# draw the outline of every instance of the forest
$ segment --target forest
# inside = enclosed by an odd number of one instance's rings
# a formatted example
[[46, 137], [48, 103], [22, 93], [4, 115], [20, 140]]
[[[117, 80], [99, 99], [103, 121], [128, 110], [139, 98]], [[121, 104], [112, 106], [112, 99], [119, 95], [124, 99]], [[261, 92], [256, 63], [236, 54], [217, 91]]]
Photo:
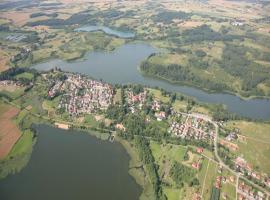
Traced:
[[[172, 64], [166, 65], [158, 64], [154, 64], [146, 60], [141, 63], [140, 68], [142, 72], [148, 75], [152, 75], [161, 78], [174, 82], [179, 82], [188, 84], [192, 82], [192, 84], [197, 85], [201, 87], [211, 89], [209, 90], [221, 91], [229, 89], [225, 84], [221, 83], [215, 83], [208, 79], [202, 79], [198, 76], [195, 75], [189, 68], [182, 66], [178, 64]], [[205, 63], [199, 65], [199, 67], [205, 68], [208, 65]]]
[[154, 158], [153, 156], [148, 142], [145, 138], [141, 137], [136, 137], [134, 141], [135, 141], [135, 146], [137, 147], [139, 154], [139, 156], [141, 160], [145, 166], [152, 184], [155, 194], [157, 200], [165, 200], [167, 199], [165, 195], [163, 193], [161, 185], [157, 171], [157, 167], [154, 162]]

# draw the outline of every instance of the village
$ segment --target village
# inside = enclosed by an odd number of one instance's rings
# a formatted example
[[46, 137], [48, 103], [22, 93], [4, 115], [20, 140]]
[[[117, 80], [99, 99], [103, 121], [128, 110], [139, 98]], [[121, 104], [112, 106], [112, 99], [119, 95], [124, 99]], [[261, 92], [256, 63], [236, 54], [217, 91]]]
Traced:
[[[69, 116], [77, 116], [81, 114], [88, 114], [96, 112], [97, 110], [101, 110], [105, 111], [113, 102], [114, 91], [111, 85], [94, 80], [88, 78], [78, 74], [65, 73], [65, 79], [61, 80], [59, 79], [55, 80], [48, 92], [48, 97], [53, 98], [61, 93], [61, 99], [58, 108], [63, 109], [71, 115]], [[214, 138], [214, 127], [210, 122], [205, 120], [199, 115], [191, 115], [174, 111], [171, 107], [169, 114], [162, 110], [162, 103], [156, 99], [153, 99], [150, 106], [156, 120], [161, 121], [167, 120], [170, 124], [168, 131], [173, 136], [184, 139], [195, 140], [202, 140], [212, 142]], [[140, 111], [146, 103], [148, 93], [145, 89], [142, 91], [135, 94], [130, 87], [125, 92], [125, 97], [128, 104], [128, 108], [132, 114]], [[147, 121], [151, 120], [148, 116]]]
[[174, 112], [174, 116], [176, 116], [176, 119], [172, 121], [169, 131], [169, 132], [173, 134], [177, 137], [179, 137], [183, 139], [193, 139], [198, 140], [213, 141], [214, 137], [214, 131], [215, 131], [214, 127], [210, 122], [206, 121], [202, 118], [200, 116], [185, 114], [187, 113]]
[[238, 200], [263, 200], [267, 199], [267, 195], [262, 192], [257, 190], [251, 186], [246, 184], [245, 182], [241, 181], [240, 181], [237, 188], [238, 198]]
[[4, 81], [0, 81], [0, 87], [2, 86], [5, 87], [9, 87], [7, 86], [13, 87], [11, 86], [16, 87], [22, 87], [23, 85], [23, 84], [17, 81], [9, 80], [2, 80]]
[[99, 110], [106, 110], [112, 102], [113, 94], [113, 89], [111, 85], [103, 83], [99, 81], [93, 80], [78, 74], [74, 74], [66, 73], [66, 80], [57, 80], [48, 92], [48, 98], [54, 98], [57, 94], [62, 94], [60, 102], [58, 106], [59, 109], [63, 109], [71, 115], [69, 116], [77, 116], [80, 114], [87, 114], [95, 112]]
[[[172, 108], [168, 112], [164, 110], [164, 104], [156, 98], [149, 98], [149, 94], [148, 90], [144, 88], [139, 91], [135, 92], [133, 88], [128, 87], [123, 90], [126, 104], [127, 103], [129, 112], [134, 113], [142, 112], [146, 105], [148, 105], [151, 112], [145, 119], [147, 123], [153, 120], [161, 123], [165, 121], [168, 125], [168, 133], [173, 137], [181, 139], [203, 141], [212, 144], [214, 143], [216, 131], [213, 123], [210, 117], [199, 113], [188, 113], [176, 111]], [[104, 83], [100, 81], [93, 80], [85, 76], [78, 74], [64, 73], [64, 77], [52, 80], [48, 79], [51, 85], [51, 86], [48, 92], [48, 98], [54, 98], [60, 95], [61, 97], [58, 109], [62, 109], [69, 113], [70, 117], [75, 117], [80, 115], [101, 112], [105, 112], [109, 106], [115, 103], [114, 100], [116, 93], [112, 85]], [[263, 183], [268, 187], [270, 182], [268, 176], [257, 173], [242, 157], [237, 157], [234, 161], [235, 167], [235, 171], [245, 177], [250, 177], [255, 181]], [[265, 194], [259, 191], [254, 193], [254, 189], [245, 189], [252, 186], [247, 186], [241, 181], [237, 186], [238, 199], [242, 199], [261, 200], [266, 199]], [[228, 146], [227, 142], [231, 143], [239, 137], [239, 131], [230, 131], [224, 138], [219, 141], [220, 145]], [[222, 176], [217, 176], [213, 186], [218, 190], [222, 188], [222, 183], [226, 183], [226, 178]], [[203, 161], [199, 159], [190, 166], [196, 170], [200, 170]], [[124, 131], [126, 130], [125, 126], [121, 123], [116, 123], [115, 128]], [[197, 153], [202, 156], [204, 149], [197, 147]], [[233, 184], [235, 184], [235, 177], [226, 177]], [[223, 127], [219, 122], [219, 126]], [[223, 199], [227, 199], [225, 195]]]

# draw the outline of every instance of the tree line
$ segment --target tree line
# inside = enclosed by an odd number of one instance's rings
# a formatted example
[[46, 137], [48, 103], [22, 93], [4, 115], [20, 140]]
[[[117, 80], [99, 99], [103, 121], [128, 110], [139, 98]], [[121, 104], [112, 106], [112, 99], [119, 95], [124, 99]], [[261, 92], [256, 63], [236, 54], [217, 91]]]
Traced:
[[156, 199], [159, 200], [166, 200], [167, 198], [165, 194], [163, 193], [161, 185], [161, 182], [159, 178], [157, 170], [157, 166], [155, 164], [154, 158], [153, 156], [148, 142], [145, 138], [141, 137], [136, 137], [134, 141], [135, 143], [136, 148], [138, 149], [139, 155], [139, 156], [141, 160], [145, 166], [149, 176], [155, 195]]

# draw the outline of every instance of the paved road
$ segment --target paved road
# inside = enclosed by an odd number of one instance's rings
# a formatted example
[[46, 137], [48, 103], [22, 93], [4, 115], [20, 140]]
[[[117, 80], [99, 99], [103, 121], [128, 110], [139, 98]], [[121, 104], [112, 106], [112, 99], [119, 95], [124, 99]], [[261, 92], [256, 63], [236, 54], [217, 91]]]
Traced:
[[[215, 122], [207, 116], [202, 115], [198, 114], [187, 114], [188, 116], [197, 117], [195, 118], [200, 118], [211, 123], [215, 126], [215, 130], [214, 145], [214, 150], [215, 156], [219, 163], [219, 165], [226, 169], [236, 176], [237, 180], [238, 181], [239, 179], [240, 178], [247, 182], [253, 186], [257, 188], [266, 193], [269, 198], [270, 194], [267, 190], [266, 190], [260, 186], [247, 179], [247, 178], [243, 176], [239, 173], [235, 171], [225, 164], [220, 157], [218, 153], [218, 147], [219, 131], [219, 127], [216, 122]], [[238, 183], [237, 182], [237, 187], [238, 185]]]
[[[180, 113], [189, 117], [201, 118], [202, 119], [211, 123], [215, 126], [214, 147], [214, 152], [215, 156], [218, 161], [219, 165], [226, 169], [236, 176], [237, 180], [237, 185], [238, 187], [238, 182], [239, 178], [243, 179], [244, 180], [253, 186], [259, 189], [267, 194], [267, 195], [269, 199], [270, 194], [267, 190], [249, 180], [248, 179], [232, 169], [223, 162], [218, 153], [218, 145], [219, 131], [219, 127], [216, 122], [215, 122], [209, 117], [204, 115], [198, 114], [194, 114]], [[53, 119], [48, 118], [48, 117], [37, 114], [32, 113], [28, 110], [25, 107], [24, 110], [26, 110], [30, 112], [34, 116], [42, 118], [46, 120], [51, 120]], [[53, 120], [55, 122], [64, 123], [71, 125], [76, 125], [75, 123], [59, 120]], [[20, 107], [12, 102], [7, 102], [14, 106], [18, 107]], [[85, 127], [89, 128], [88, 126]], [[236, 188], [237, 191], [237, 187]]]

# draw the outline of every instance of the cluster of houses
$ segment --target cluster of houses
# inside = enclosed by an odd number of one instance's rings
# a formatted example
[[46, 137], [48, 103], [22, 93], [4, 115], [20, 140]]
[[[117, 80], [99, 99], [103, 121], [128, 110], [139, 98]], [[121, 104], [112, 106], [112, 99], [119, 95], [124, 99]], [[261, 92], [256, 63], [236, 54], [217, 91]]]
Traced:
[[237, 189], [238, 195], [238, 200], [267, 200], [267, 197], [265, 193], [264, 195], [264, 193], [260, 191], [256, 191], [252, 186], [248, 185], [247, 185], [242, 181], [240, 181]]
[[0, 81], [0, 86], [11, 86], [20, 87], [24, 85], [18, 81], [6, 80], [2, 80], [4, 81]]
[[90, 79], [81, 75], [77, 74], [72, 74], [68, 73], [64, 75], [66, 75], [66, 79], [62, 81], [56, 81], [54, 85], [50, 89], [48, 92], [48, 96], [52, 98], [59, 94], [63, 94], [58, 107], [63, 108], [72, 116], [76, 116], [83, 113], [92, 113], [98, 110], [106, 110], [112, 102], [113, 96], [113, 89], [111, 85], [98, 81]]
[[193, 166], [191, 167], [197, 170], [200, 170], [202, 166], [202, 160], [203, 162], [202, 157], [197, 160], [198, 161], [193, 162], [191, 166]]
[[129, 106], [129, 108], [133, 114], [134, 113], [136, 112], [136, 109], [140, 109], [141, 110], [146, 100], [147, 95], [147, 91], [140, 92], [139, 94], [134, 94], [134, 92], [130, 89], [129, 88], [126, 92], [127, 101]]
[[230, 23], [232, 24], [230, 25], [237, 26], [243, 26], [245, 24], [241, 21], [234, 21]]
[[225, 140], [221, 139], [219, 143], [224, 146], [231, 150], [232, 151], [237, 151], [239, 149], [238, 145], [227, 140]]
[[207, 140], [212, 141], [214, 138], [214, 130], [210, 123], [205, 121], [201, 118], [193, 116], [188, 116], [187, 114], [181, 113], [176, 113], [176, 117], [177, 115], [178, 119], [181, 118], [180, 122], [174, 121], [172, 122], [170, 127], [169, 129], [169, 133], [171, 133], [178, 137], [188, 139], [203, 140]]
[[[147, 91], [145, 90], [142, 92], [138, 94], [134, 94], [134, 93], [130, 88], [126, 93], [127, 101], [130, 109], [132, 113], [135, 113], [138, 109], [141, 110], [143, 106], [146, 102], [147, 95]], [[165, 112], [160, 110], [161, 108], [161, 104], [159, 101], [155, 100], [153, 100], [151, 107], [151, 109], [156, 113], [154, 114], [157, 120], [158, 121], [162, 121], [166, 119], [166, 117], [167, 117]]]
[[9, 34], [6, 38], [6, 40], [7, 40], [15, 42], [19, 42], [27, 38], [27, 35], [21, 34], [23, 35], [18, 34], [14, 35], [12, 33], [10, 36]]
[[[65, 78], [54, 80], [51, 82], [53, 83], [48, 92], [48, 97], [53, 98], [62, 93], [60, 102], [58, 107], [65, 110], [72, 116], [77, 116], [84, 113], [89, 114], [97, 111], [98, 110], [106, 110], [113, 101], [113, 87], [110, 85], [99, 81], [93, 80], [79, 74], [65, 73]], [[213, 142], [215, 135], [215, 128], [211, 122], [206, 118], [199, 115], [194, 115], [180, 112], [176, 112], [171, 108], [169, 121], [171, 122], [169, 132], [177, 137], [185, 139], [204, 140], [204, 141]], [[250, 165], [241, 157], [237, 157], [234, 161], [235, 162], [236, 170], [244, 175], [247, 174], [258, 181], [265, 183], [269, 188], [270, 184], [270, 178], [254, 171]], [[147, 91], [140, 92], [139, 94], [135, 94], [131, 89], [126, 89], [125, 94], [131, 112], [134, 113], [143, 108], [147, 101]], [[255, 192], [247, 186], [242, 183], [238, 188], [239, 199], [248, 199], [261, 200], [265, 199], [264, 194], [260, 192]], [[150, 105], [150, 107], [158, 121], [164, 120], [168, 117], [164, 111], [162, 111], [162, 105], [158, 100], [153, 100]], [[214, 185], [217, 189], [221, 189], [221, 182], [224, 181], [226, 182], [226, 178], [221, 176], [217, 176]], [[224, 140], [225, 143], [237, 139], [237, 134], [234, 132], [230, 132]], [[192, 167], [197, 170], [200, 170], [202, 162], [200, 158], [198, 161], [192, 163]], [[121, 124], [117, 124], [116, 128], [125, 131], [125, 127]], [[200, 154], [203, 152], [203, 148], [198, 148], [196, 153]], [[12, 84], [12, 82], [2, 82], [0, 84]]]
[[196, 192], [196, 194], [195, 192], [192, 198], [192, 200], [201, 200], [201, 196], [200, 193]]
[[161, 103], [159, 101], [155, 100], [152, 102], [151, 109], [155, 112], [155, 116], [157, 120], [158, 121], [162, 121], [166, 119], [166, 117], [167, 117], [165, 112], [164, 111], [160, 111], [161, 107]]
[[[223, 177], [221, 176], [217, 176], [214, 185], [215, 188], [217, 188], [217, 189], [221, 189], [221, 183], [222, 183]], [[225, 178], [225, 177], [224, 177]], [[225, 180], [226, 180], [226, 179]]]
[[270, 177], [269, 177], [265, 174], [260, 173], [255, 171], [249, 163], [243, 158], [239, 156], [234, 161], [236, 170], [240, 172], [242, 175], [246, 175], [255, 180], [264, 184], [268, 187], [270, 187]]
[[237, 139], [238, 137], [238, 135], [234, 132], [230, 132], [226, 137], [225, 139], [228, 141], [233, 141]]
[[64, 88], [62, 88], [64, 81], [57, 80], [59, 81], [56, 81], [54, 85], [50, 88], [48, 92], [48, 96], [51, 98], [53, 98], [59, 94], [61, 90], [62, 92]]

